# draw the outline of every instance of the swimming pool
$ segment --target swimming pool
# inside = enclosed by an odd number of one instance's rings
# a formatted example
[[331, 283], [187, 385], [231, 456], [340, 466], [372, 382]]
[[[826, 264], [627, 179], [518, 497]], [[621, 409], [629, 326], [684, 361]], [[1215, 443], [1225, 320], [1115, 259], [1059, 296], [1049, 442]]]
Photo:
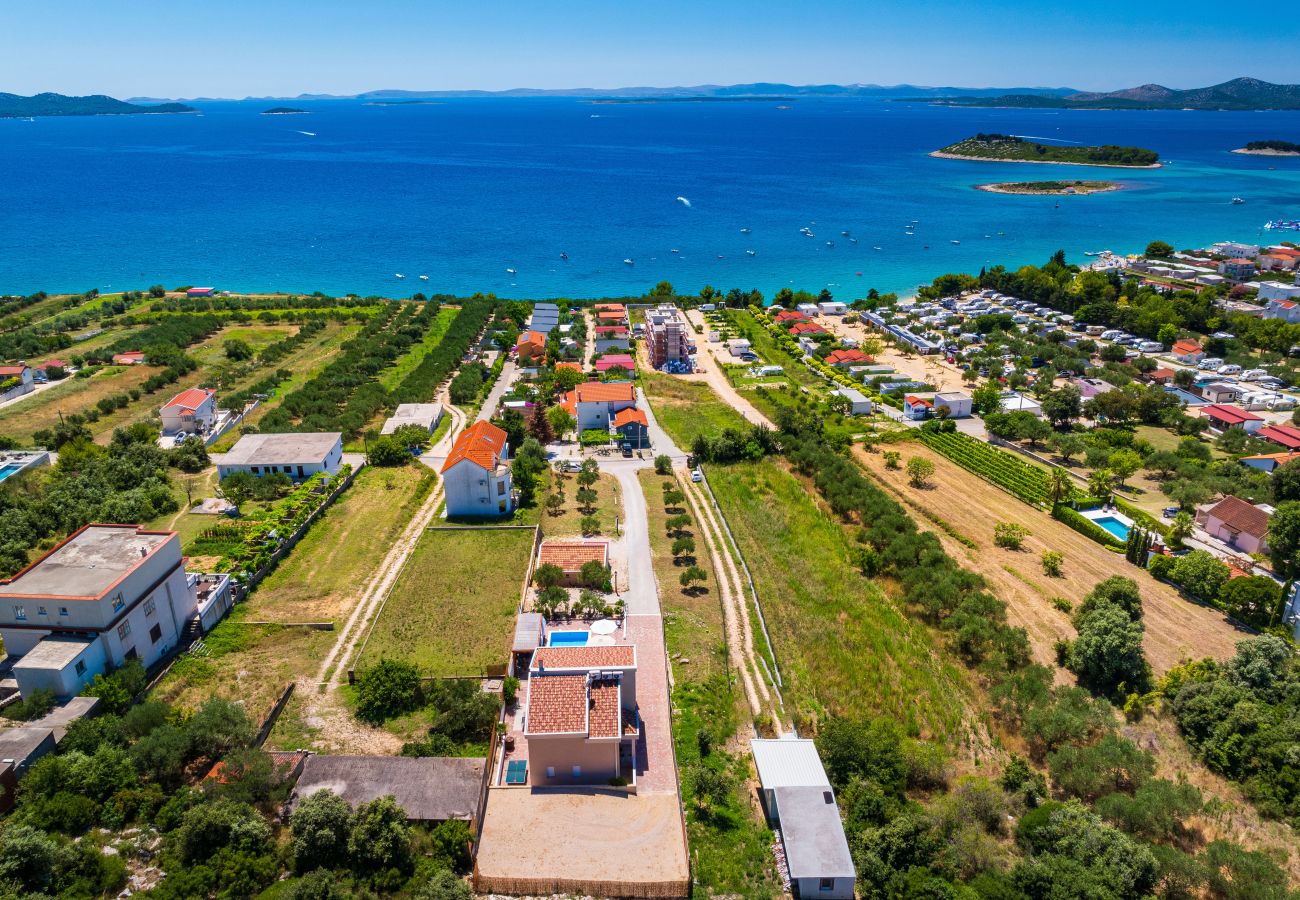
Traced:
[[1101, 517], [1093, 518], [1092, 521], [1122, 541], [1127, 541], [1130, 529], [1128, 524], [1121, 520], [1113, 516], [1103, 516]]
[[21, 464], [8, 463], [0, 467], [0, 482], [22, 470], [25, 467]]
[[1196, 406], [1205, 405], [1206, 401], [1201, 397], [1183, 389], [1175, 387], [1165, 387], [1166, 392], [1174, 395], [1185, 402], [1190, 406]]
[[554, 647], [563, 647], [586, 646], [588, 643], [589, 633], [586, 631], [552, 631], [549, 636], [548, 645]]

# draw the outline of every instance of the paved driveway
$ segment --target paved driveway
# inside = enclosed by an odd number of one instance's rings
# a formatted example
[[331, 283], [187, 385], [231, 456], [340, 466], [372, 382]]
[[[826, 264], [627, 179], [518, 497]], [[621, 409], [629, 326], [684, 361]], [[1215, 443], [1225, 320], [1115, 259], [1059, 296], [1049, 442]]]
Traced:
[[509, 359], [504, 364], [500, 375], [483, 404], [477, 417], [477, 421], [485, 421], [491, 419], [505, 393], [511, 388], [520, 373], [514, 359]]

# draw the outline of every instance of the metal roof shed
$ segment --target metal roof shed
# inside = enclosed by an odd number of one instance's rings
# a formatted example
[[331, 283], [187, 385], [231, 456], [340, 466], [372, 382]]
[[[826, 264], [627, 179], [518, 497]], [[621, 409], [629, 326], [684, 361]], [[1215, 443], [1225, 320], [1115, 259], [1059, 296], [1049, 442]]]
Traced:
[[786, 787], [812, 787], [830, 789], [830, 785], [813, 740], [794, 737], [785, 737], [777, 739], [755, 739], [751, 741], [751, 749], [755, 762], [762, 790], [762, 796], [769, 818], [778, 819], [777, 799], [774, 794], [775, 789]]
[[803, 898], [815, 897], [836, 900], [851, 900], [854, 896], [855, 870], [838, 808], [831, 788], [807, 787], [782, 787], [775, 790], [781, 812], [780, 833], [794, 895]]

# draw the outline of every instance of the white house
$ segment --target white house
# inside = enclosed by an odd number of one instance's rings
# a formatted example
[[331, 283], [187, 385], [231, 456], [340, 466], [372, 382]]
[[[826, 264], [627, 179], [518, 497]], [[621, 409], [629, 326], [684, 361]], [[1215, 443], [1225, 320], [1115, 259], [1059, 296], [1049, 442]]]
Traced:
[[904, 397], [903, 409], [904, 417], [911, 420], [924, 420], [932, 414], [934, 406], [933, 401], [928, 398], [915, 395], [908, 395]]
[[444, 485], [447, 517], [475, 517], [509, 515], [513, 509], [511, 473], [506, 461], [509, 453], [507, 432], [487, 421], [479, 421], [462, 432], [457, 438], [447, 459], [441, 469]]
[[874, 409], [871, 400], [859, 391], [845, 387], [839, 387], [835, 392], [849, 401], [849, 414], [854, 415], [870, 415]]
[[1297, 292], [1293, 298], [1286, 299], [1274, 298], [1269, 299], [1262, 313], [1264, 319], [1279, 319], [1290, 324], [1300, 324], [1300, 286], [1297, 286]]
[[426, 429], [431, 435], [441, 420], [443, 413], [442, 404], [434, 403], [423, 404], [407, 403], [398, 406], [392, 416], [387, 419], [381, 430], [382, 435], [393, 434], [398, 428], [413, 425]]
[[844, 316], [847, 312], [848, 308], [845, 303], [837, 301], [826, 301], [818, 303], [818, 309], [821, 315], [836, 316]]
[[635, 387], [631, 382], [586, 382], [578, 385], [565, 396], [561, 404], [576, 420], [578, 431], [593, 429], [608, 430], [611, 426], [614, 416], [622, 410], [636, 405]]
[[31, 369], [24, 363], [8, 365], [0, 365], [0, 401], [7, 400], [29, 393], [34, 390], [33, 374]]
[[180, 540], [176, 532], [144, 530], [141, 526], [92, 524], [82, 527], [33, 564], [9, 579], [0, 580], [0, 635], [10, 656], [20, 657], [13, 670], [22, 694], [44, 687], [59, 696], [73, 696], [96, 675], [137, 657], [147, 668], [175, 647], [187, 629], [201, 630], [205, 619], [214, 623], [230, 605], [229, 576], [192, 576], [184, 570]]
[[212, 456], [218, 467], [218, 476], [221, 480], [236, 472], [246, 472], [258, 477], [278, 473], [289, 475], [294, 481], [302, 481], [320, 472], [332, 475], [338, 472], [342, 463], [342, 435], [338, 432], [324, 433], [307, 433], [255, 434], [244, 435], [228, 453]]
[[814, 316], [818, 315], [820, 311], [818, 305], [814, 303], [801, 303], [796, 306], [796, 311], [808, 316]]
[[207, 432], [212, 428], [217, 416], [216, 409], [215, 390], [207, 388], [191, 388], [177, 394], [160, 409], [164, 434], [176, 434], [182, 432]]
[[1001, 395], [1001, 412], [1009, 413], [1022, 411], [1029, 412], [1038, 417], [1043, 416], [1041, 405], [1035, 400], [1016, 392], [1011, 392]]
[[1300, 284], [1289, 284], [1270, 281], [1261, 283], [1257, 295], [1259, 300], [1267, 301], [1274, 300], [1300, 300]]
[[[972, 398], [967, 394], [957, 391], [935, 393], [933, 400], [934, 412], [936, 416], [942, 415], [952, 419], [969, 417], [972, 413]], [[946, 414], [941, 411], [947, 409]]]
[[747, 339], [738, 338], [727, 341], [727, 347], [731, 355], [737, 357], [743, 356], [752, 352], [751, 342]]

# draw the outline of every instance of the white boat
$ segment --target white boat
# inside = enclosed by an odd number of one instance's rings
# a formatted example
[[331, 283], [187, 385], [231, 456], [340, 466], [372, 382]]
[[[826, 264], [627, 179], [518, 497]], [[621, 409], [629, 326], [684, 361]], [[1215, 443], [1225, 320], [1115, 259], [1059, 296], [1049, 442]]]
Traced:
[[1234, 205], [1239, 205], [1245, 202], [1242, 198], [1238, 197], [1234, 197], [1230, 202]]
[[630, 266], [634, 265], [634, 260], [631, 258], [624, 258], [623, 263]]
[[827, 241], [826, 242], [826, 246], [832, 249], [835, 245], [833, 241], [829, 240]]
[[749, 234], [753, 230], [747, 227], [742, 227], [739, 231], [743, 234]]
[[516, 269], [512, 268], [507, 268], [506, 271], [508, 274], [513, 275], [517, 274], [517, 273]]
[[407, 276], [401, 273], [395, 273], [394, 277], [398, 279], [403, 279]]
[[842, 230], [841, 235], [845, 237], [849, 237], [850, 233], [850, 232], [846, 230]]
[[958, 245], [960, 244], [960, 240], [958, 240], [954, 239], [950, 241], [951, 244]]
[[850, 237], [849, 239], [850, 243], [855, 244], [855, 246], [858, 242], [858, 239], [855, 237]]
[[673, 248], [669, 251], [673, 254], [679, 254], [680, 250], [676, 248]]
[[880, 251], [884, 250], [883, 249], [883, 248], [879, 246], [875, 246], [874, 245], [873, 250]]
[[429, 276], [425, 275], [418, 275], [419, 279], [424, 281], [428, 281], [429, 280]]
[[756, 251], [752, 249], [747, 249], [749, 250], [746, 250], [747, 255], [751, 256], [755, 256], [756, 255]]

